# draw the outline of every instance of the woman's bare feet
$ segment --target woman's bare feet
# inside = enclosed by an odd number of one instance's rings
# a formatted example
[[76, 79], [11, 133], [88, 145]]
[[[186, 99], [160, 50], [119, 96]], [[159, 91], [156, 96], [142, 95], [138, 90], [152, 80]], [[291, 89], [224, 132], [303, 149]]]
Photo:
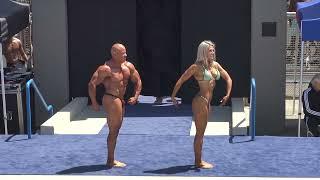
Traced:
[[118, 168], [122, 168], [126, 166], [126, 164], [119, 161], [114, 160], [113, 163], [111, 163], [107, 162], [106, 166], [109, 168], [115, 167]]
[[215, 166], [212, 164], [208, 163], [204, 161], [200, 161], [202, 162], [197, 164], [196, 162], [195, 166], [198, 168], [207, 169], [211, 169]]

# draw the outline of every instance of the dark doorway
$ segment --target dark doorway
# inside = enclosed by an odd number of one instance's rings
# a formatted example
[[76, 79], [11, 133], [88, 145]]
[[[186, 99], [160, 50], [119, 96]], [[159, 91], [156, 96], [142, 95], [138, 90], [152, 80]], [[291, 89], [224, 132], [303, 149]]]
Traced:
[[[201, 41], [208, 39], [214, 41], [216, 44], [217, 61], [228, 71], [233, 80], [232, 97], [248, 97], [250, 92], [250, 77], [251, 67], [250, 63], [251, 59], [251, 0], [222, 1], [220, 0], [195, 0], [189, 1], [181, 1], [181, 56], [182, 60], [181, 67], [181, 71], [185, 71], [196, 59], [197, 48]], [[192, 99], [197, 90], [197, 86], [195, 81], [190, 80], [182, 87], [183, 101], [186, 102], [191, 102]], [[225, 95], [226, 90], [226, 85], [224, 80], [219, 80], [217, 82], [213, 97], [212, 104], [219, 104], [219, 100]]]
[[181, 31], [180, 27], [181, 23], [181, 15], [180, 10], [181, 4], [180, 0], [137, 0], [137, 38], [138, 56], [140, 71], [143, 83], [143, 89], [142, 93], [145, 95], [162, 96], [170, 95], [174, 85], [180, 73], [181, 56], [180, 47], [180, 41]]

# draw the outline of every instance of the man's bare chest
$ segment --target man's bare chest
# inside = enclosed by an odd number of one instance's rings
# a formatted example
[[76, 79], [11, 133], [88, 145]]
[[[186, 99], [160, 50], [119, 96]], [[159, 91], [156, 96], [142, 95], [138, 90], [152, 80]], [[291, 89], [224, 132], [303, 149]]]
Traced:
[[110, 77], [111, 81], [117, 82], [118, 81], [127, 81], [130, 77], [130, 71], [128, 67], [124, 65], [123, 66], [122, 65], [120, 69], [119, 67], [117, 68], [111, 67], [111, 75]]

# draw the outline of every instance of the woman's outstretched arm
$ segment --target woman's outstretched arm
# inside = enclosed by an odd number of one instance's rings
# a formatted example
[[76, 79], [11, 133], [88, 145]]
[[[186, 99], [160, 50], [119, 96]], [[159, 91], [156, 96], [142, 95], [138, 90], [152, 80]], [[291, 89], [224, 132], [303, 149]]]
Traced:
[[184, 82], [188, 80], [191, 76], [193, 76], [196, 71], [197, 67], [198, 66], [194, 64], [190, 66], [182, 75], [176, 83], [173, 90], [171, 97], [172, 100], [174, 105], [177, 106], [178, 104], [178, 103], [175, 98], [176, 95], [179, 90]]

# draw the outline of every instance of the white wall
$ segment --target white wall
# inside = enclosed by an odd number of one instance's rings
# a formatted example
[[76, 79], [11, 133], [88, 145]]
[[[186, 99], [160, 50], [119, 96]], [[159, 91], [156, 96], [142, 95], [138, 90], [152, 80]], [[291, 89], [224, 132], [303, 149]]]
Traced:
[[[257, 91], [257, 108], [256, 115], [257, 135], [276, 135], [284, 130], [285, 122], [285, 59], [286, 37], [286, 0], [252, 0], [252, 19], [251, 24], [252, 28], [251, 72], [251, 76], [256, 79]], [[276, 37], [262, 37], [261, 33], [262, 31], [262, 22], [277, 22], [277, 32]]]

